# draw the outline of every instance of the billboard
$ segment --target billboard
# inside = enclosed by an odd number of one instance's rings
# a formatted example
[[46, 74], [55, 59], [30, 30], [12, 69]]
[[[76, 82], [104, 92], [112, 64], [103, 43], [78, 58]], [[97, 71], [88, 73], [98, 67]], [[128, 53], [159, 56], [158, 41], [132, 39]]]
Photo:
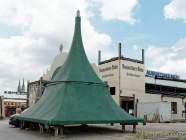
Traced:
[[155, 71], [147, 70], [146, 75], [147, 77], [158, 78], [168, 79], [173, 80], [177, 80], [181, 78], [178, 76], [179, 75], [164, 73]]

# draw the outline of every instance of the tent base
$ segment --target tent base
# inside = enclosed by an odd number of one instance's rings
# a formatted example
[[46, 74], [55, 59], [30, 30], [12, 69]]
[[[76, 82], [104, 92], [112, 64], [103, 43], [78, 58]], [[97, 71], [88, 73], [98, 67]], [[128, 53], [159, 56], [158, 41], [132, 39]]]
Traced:
[[[50, 125], [47, 127], [46, 128], [43, 124], [39, 123], [23, 121], [20, 121], [19, 123], [20, 129], [28, 129], [26, 128], [33, 129], [39, 129], [39, 131], [42, 135], [45, 131], [46, 133], [50, 133], [52, 132], [55, 137], [60, 136], [58, 135], [62, 136], [66, 133], [64, 133], [65, 127], [65, 125], [54, 125]], [[133, 127], [133, 128], [132, 132], [135, 133], [136, 133], [136, 127], [137, 123], [133, 123], [135, 124], [120, 124], [121, 126], [121, 132], [124, 133], [126, 132], [125, 126], [128, 125], [132, 125]], [[84, 127], [88, 127], [88, 125], [86, 124], [82, 124], [79, 126]], [[115, 125], [113, 124], [115, 123], [111, 123], [111, 126]], [[70, 125], [66, 125], [67, 127], [68, 126]]]
[[[133, 124], [133, 131], [131, 132], [136, 133], [136, 124]], [[125, 125], [123, 125], [125, 124], [121, 125], [122, 129], [122, 133], [126, 132], [125, 131]]]

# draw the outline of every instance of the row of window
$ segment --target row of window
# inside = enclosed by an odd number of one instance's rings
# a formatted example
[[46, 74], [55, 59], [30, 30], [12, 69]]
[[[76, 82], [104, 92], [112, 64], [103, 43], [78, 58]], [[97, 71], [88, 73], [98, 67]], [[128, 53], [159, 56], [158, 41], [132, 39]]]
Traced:
[[159, 91], [166, 92], [170, 92], [179, 93], [177, 94], [182, 93], [186, 93], [186, 88], [182, 88], [167, 86], [161, 85], [151, 84], [147, 84], [146, 82], [145, 87], [145, 88], [147, 92], [151, 90]]
[[[150, 84], [145, 84], [145, 88], [147, 93], [149, 92], [147, 91], [153, 90], [160, 91], [164, 92], [163, 91], [167, 92], [182, 93], [186, 93], [186, 89], [174, 87], [165, 86]], [[110, 87], [110, 93], [111, 95], [115, 95], [116, 93], [116, 88], [114, 87]]]
[[7, 106], [22, 106], [24, 104], [20, 102], [4, 102], [4, 105]]

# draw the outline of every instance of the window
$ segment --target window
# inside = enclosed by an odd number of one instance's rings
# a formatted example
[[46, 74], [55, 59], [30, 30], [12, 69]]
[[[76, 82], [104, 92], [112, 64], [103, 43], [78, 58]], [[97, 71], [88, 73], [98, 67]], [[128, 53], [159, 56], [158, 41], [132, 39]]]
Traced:
[[110, 93], [111, 95], [115, 95], [115, 87], [110, 87]]
[[177, 102], [171, 102], [171, 110], [172, 114], [177, 114]]

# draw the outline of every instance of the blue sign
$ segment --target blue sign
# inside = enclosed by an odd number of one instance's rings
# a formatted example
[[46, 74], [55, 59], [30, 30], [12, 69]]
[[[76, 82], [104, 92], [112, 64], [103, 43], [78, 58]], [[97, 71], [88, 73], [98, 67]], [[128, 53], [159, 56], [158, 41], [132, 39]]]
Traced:
[[147, 69], [146, 76], [156, 78], [161, 78], [175, 80], [181, 79], [180, 78], [178, 75], [170, 74], [159, 72], [148, 70]]

